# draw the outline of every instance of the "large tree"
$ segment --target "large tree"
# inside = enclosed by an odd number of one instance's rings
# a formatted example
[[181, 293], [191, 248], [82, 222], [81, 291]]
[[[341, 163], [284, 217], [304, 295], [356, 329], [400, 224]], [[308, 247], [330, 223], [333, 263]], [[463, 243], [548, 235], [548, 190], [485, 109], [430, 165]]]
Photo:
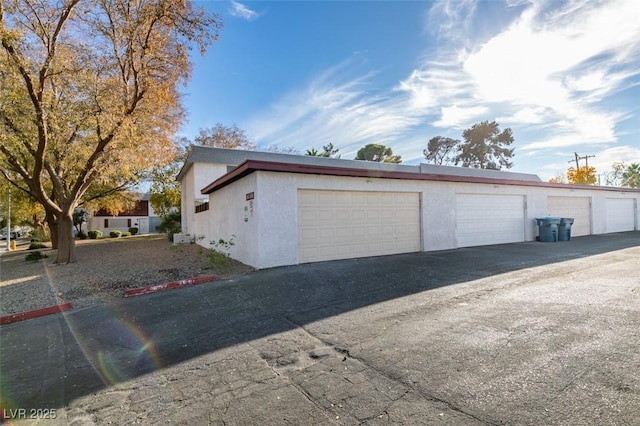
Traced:
[[394, 155], [392, 149], [383, 145], [379, 144], [368, 144], [359, 150], [355, 158], [357, 160], [380, 162], [389, 163], [401, 163], [401, 155]]
[[443, 165], [454, 164], [456, 159], [456, 154], [459, 149], [461, 143], [460, 140], [450, 138], [441, 136], [437, 136], [430, 139], [427, 148], [423, 152], [426, 160], [438, 165]]
[[146, 170], [165, 163], [173, 154], [171, 139], [183, 117], [178, 88], [188, 79], [191, 69], [189, 49], [196, 44], [202, 53], [217, 37], [222, 24], [219, 17], [195, 6], [188, 0], [46, 0], [0, 0], [0, 153], [0, 172], [16, 187], [27, 193], [44, 207], [46, 215], [58, 224], [58, 250], [56, 262], [66, 263], [75, 261], [75, 245], [72, 236], [72, 213], [92, 187], [116, 185], [140, 175]]
[[510, 161], [514, 154], [514, 149], [508, 147], [513, 143], [514, 139], [511, 129], [507, 128], [501, 131], [497, 122], [484, 121], [474, 125], [463, 132], [464, 141], [460, 147], [460, 152], [456, 159], [455, 164], [461, 163], [463, 167], [467, 167], [499, 170], [503, 168], [511, 168], [514, 164]]
[[254, 142], [246, 135], [245, 131], [239, 128], [234, 123], [232, 126], [228, 126], [218, 123], [213, 127], [203, 128], [199, 129], [199, 133], [194, 139], [195, 143], [199, 145], [219, 148], [256, 150], [257, 148]]

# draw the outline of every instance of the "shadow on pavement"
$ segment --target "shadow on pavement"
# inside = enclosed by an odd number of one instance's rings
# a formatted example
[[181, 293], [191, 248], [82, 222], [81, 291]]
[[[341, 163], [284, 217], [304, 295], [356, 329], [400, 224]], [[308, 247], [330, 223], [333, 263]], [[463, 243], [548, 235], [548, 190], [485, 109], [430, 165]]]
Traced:
[[112, 305], [104, 305], [4, 326], [0, 330], [2, 407], [51, 408], [66, 406], [74, 399], [213, 351], [294, 329], [301, 325], [371, 305], [428, 290], [513, 271], [640, 246], [640, 231], [576, 238], [569, 242], [555, 243], [532, 242], [319, 263], [262, 270], [231, 280], [122, 300]]

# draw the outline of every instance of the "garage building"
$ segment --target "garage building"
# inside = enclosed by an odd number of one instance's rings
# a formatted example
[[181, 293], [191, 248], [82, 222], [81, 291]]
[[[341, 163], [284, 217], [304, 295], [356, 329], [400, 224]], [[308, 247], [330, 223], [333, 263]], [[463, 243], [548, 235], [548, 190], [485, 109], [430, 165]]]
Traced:
[[638, 230], [640, 190], [545, 183], [535, 175], [423, 164], [414, 166], [202, 147], [195, 147], [178, 177], [182, 185], [183, 232], [205, 247], [220, 239], [234, 241], [230, 253], [232, 257], [256, 268], [262, 268], [320, 261], [529, 241], [536, 240], [537, 228], [535, 218], [547, 216], [575, 217], [573, 236]]

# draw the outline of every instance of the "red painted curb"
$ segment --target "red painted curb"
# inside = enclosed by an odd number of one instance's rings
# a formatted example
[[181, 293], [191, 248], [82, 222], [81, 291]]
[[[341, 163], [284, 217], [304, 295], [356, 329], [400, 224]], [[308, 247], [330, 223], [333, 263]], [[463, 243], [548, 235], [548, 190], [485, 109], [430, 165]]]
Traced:
[[213, 281], [217, 279], [217, 277], [212, 275], [203, 276], [177, 281], [175, 281], [159, 285], [150, 286], [139, 288], [134, 289], [126, 290], [124, 294], [125, 297], [147, 294], [165, 290], [179, 288], [203, 283]]
[[8, 324], [38, 317], [52, 314], [67, 311], [73, 308], [72, 303], [68, 302], [63, 304], [62, 304], [20, 313], [0, 317], [0, 325]]

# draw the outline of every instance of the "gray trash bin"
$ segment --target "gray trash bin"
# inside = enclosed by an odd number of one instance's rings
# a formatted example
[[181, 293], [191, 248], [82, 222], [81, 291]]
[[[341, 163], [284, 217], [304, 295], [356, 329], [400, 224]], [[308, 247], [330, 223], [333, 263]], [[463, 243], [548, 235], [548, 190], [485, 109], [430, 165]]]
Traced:
[[539, 241], [544, 242], [558, 242], [558, 226], [561, 222], [561, 218], [557, 217], [546, 217], [544, 218], [536, 218], [537, 223], [539, 231]]
[[571, 238], [571, 226], [574, 222], [574, 218], [561, 218], [561, 222], [558, 226], [558, 241], [569, 241]]

